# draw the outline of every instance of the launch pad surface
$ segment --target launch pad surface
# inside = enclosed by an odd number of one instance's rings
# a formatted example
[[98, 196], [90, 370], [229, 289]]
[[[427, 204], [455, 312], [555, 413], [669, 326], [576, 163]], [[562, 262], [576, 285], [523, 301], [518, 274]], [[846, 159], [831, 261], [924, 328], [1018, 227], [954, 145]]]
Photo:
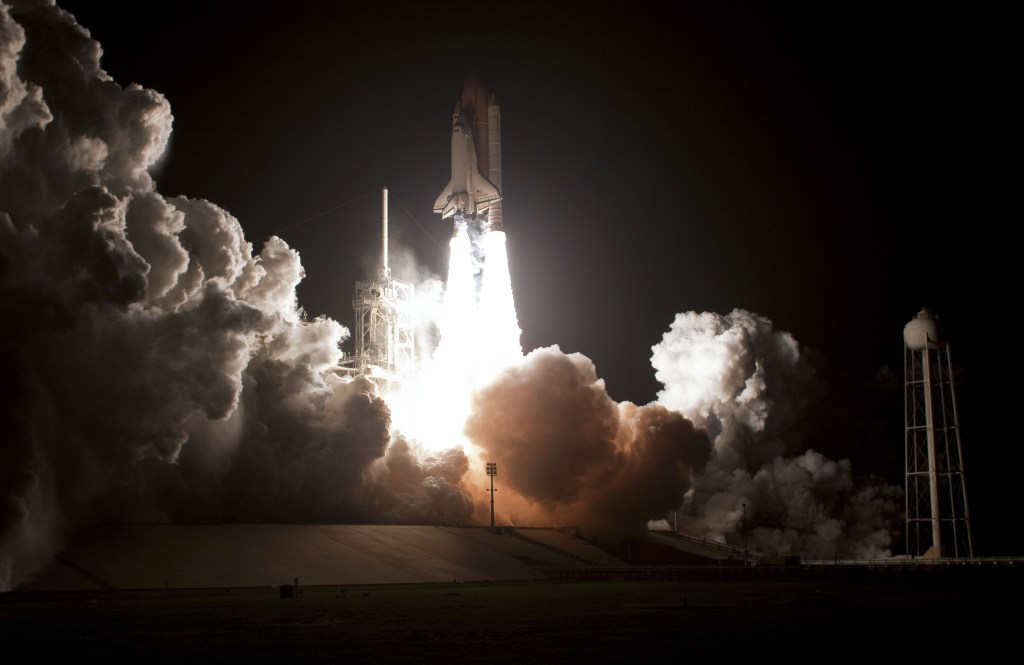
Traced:
[[324, 586], [490, 582], [630, 580], [693, 581], [717, 580], [747, 584], [771, 581], [841, 583], [886, 579], [898, 584], [919, 579], [938, 585], [967, 579], [976, 584], [1024, 579], [1024, 558], [935, 561], [893, 559], [872, 561], [801, 561], [794, 557], [777, 560], [751, 556], [744, 565], [744, 551], [680, 534], [649, 532], [644, 536], [604, 550], [579, 537], [574, 529], [462, 526], [210, 524], [202, 525], [163, 525], [101, 526], [77, 538], [45, 569], [17, 590], [31, 592], [276, 588], [283, 585]]
[[274, 586], [299, 580], [300, 585], [393, 584], [462, 581], [502, 581], [542, 579], [541, 567], [623, 566], [623, 562], [581, 539], [554, 529], [531, 529], [369, 525], [295, 525], [213, 524], [209, 525], [139, 525], [99, 528], [74, 541], [49, 568], [23, 588], [34, 590], [209, 588]]

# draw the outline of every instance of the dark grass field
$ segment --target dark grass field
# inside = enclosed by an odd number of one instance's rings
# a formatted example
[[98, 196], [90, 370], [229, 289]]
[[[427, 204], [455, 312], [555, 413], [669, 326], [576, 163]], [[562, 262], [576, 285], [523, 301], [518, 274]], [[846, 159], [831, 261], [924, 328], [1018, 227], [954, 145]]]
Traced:
[[885, 661], [901, 655], [952, 663], [960, 652], [973, 654], [967, 662], [998, 662], [1000, 651], [1019, 642], [1020, 575], [1005, 579], [827, 581], [623, 581], [390, 585], [347, 587], [343, 598], [340, 587], [304, 587], [300, 596], [283, 598], [278, 588], [22, 593], [0, 594], [0, 663], [11, 664], [58, 658], [62, 662], [124, 661], [155, 662], [375, 662], [447, 663], [690, 662], [698, 658], [730, 663], [859, 663]]

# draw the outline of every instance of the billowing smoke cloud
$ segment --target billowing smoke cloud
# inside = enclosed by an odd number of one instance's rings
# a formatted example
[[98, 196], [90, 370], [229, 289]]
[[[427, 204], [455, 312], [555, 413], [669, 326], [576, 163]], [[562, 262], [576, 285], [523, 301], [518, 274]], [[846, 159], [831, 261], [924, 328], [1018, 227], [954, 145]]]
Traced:
[[607, 394], [592, 362], [580, 354], [564, 354], [556, 347], [537, 349], [477, 393], [465, 432], [498, 467], [500, 485], [522, 497], [501, 496], [502, 509], [516, 523], [576, 525], [587, 538], [612, 543], [645, 530], [648, 520], [660, 518], [680, 504], [694, 477], [702, 471], [712, 451], [706, 434], [679, 414], [658, 405], [639, 407], [629, 403], [616, 404]]
[[148, 171], [165, 150], [173, 122], [166, 98], [136, 85], [120, 87], [100, 68], [100, 45], [68, 14], [51, 3], [19, 0], [0, 5], [0, 363], [6, 397], [0, 409], [0, 590], [9, 589], [41, 567], [75, 526], [94, 521], [203, 521], [232, 520], [343, 521], [464, 520], [472, 510], [459, 481], [468, 463], [460, 451], [425, 461], [414, 460], [406, 443], [389, 448], [391, 412], [368, 380], [343, 381], [326, 370], [337, 363], [347, 330], [329, 318], [305, 321], [294, 294], [304, 274], [297, 253], [278, 238], [269, 239], [256, 257], [236, 218], [210, 202], [160, 196]]
[[[460, 449], [426, 452], [414, 440], [392, 435], [390, 408], [366, 379], [342, 379], [332, 373], [348, 331], [330, 319], [306, 320], [295, 299], [303, 273], [298, 254], [279, 238], [268, 239], [257, 256], [233, 215], [208, 201], [162, 197], [148, 172], [166, 148], [173, 122], [169, 104], [159, 92], [115, 83], [100, 67], [100, 47], [71, 16], [46, 1], [6, 0], [0, 4], [0, 375], [5, 399], [0, 402], [0, 591], [13, 587], [44, 565], [70, 532], [95, 521], [313, 521], [460, 524], [481, 516], [482, 505], [463, 484], [472, 460]], [[828, 460], [799, 435], [818, 389], [812, 364], [792, 338], [753, 314], [737, 311], [728, 316], [681, 314], [654, 353], [653, 364], [665, 388], [656, 404], [613, 403], [587, 358], [550, 348], [533, 351], [477, 392], [465, 432], [499, 468], [500, 510], [517, 523], [577, 525], [593, 539], [613, 541], [642, 531], [646, 523], [681, 507], [684, 528], [718, 539], [739, 542], [743, 503], [747, 506], [750, 546], [761, 551], [833, 556], [878, 554], [889, 548], [896, 491], [878, 481], [854, 481], [849, 462]]]
[[769, 320], [741, 309], [727, 315], [687, 313], [678, 314], [662, 341], [653, 348], [652, 363], [663, 386], [657, 402], [683, 414], [708, 431], [715, 447], [712, 459], [682, 506], [680, 528], [706, 537], [742, 545], [744, 530], [750, 547], [761, 553], [818, 557], [875, 557], [888, 555], [898, 524], [899, 490], [873, 477], [855, 481], [849, 460], [833, 461], [808, 446], [807, 431], [814, 431], [812, 406], [822, 394], [811, 360], [788, 333], [774, 330]]
[[612, 543], [642, 532], [650, 521], [662, 520], [673, 512], [680, 530], [740, 546], [767, 554], [830, 558], [887, 556], [898, 528], [899, 490], [874, 477], [855, 479], [849, 460], [834, 461], [808, 446], [810, 441], [827, 448], [827, 429], [816, 420], [814, 407], [824, 395], [812, 357], [787, 333], [774, 330], [768, 319], [738, 309], [727, 315], [680, 313], [653, 352], [652, 363], [664, 388], [656, 402], [643, 407], [611, 401], [590, 360], [579, 354], [564, 354], [556, 347], [535, 350], [476, 394], [465, 432], [488, 458], [499, 465], [499, 511], [515, 524], [575, 525], [590, 539]]

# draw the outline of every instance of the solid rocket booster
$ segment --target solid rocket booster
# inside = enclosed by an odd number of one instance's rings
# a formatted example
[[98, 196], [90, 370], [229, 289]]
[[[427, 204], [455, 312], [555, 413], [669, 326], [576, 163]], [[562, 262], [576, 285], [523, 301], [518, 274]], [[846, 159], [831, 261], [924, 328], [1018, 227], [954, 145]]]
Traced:
[[451, 146], [452, 178], [436, 200], [433, 210], [444, 218], [458, 215], [464, 218], [486, 214], [491, 231], [502, 231], [501, 197], [500, 136], [500, 110], [493, 96], [473, 72], [469, 74], [464, 85], [461, 98], [456, 104], [453, 116]]

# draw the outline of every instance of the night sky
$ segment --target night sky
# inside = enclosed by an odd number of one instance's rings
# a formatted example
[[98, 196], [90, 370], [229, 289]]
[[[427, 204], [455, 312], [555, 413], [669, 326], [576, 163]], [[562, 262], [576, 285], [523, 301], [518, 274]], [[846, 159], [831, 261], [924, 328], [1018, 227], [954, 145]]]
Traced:
[[902, 485], [902, 393], [876, 377], [884, 366], [897, 381], [902, 377], [902, 327], [924, 306], [938, 315], [951, 341], [959, 378], [960, 413], [976, 545], [982, 554], [1020, 554], [1020, 537], [1005, 526], [1021, 453], [996, 414], [1012, 412], [1003, 369], [991, 330], [1006, 317], [992, 295], [1017, 282], [1000, 282], [1009, 245], [991, 236], [990, 225], [1008, 220], [999, 205], [1001, 176], [986, 156], [1002, 131], [987, 81], [997, 77], [977, 35], [982, 18], [876, 8], [822, 9], [813, 4], [700, 6], [633, 3], [611, 11], [580, 3], [453, 3], [213, 2], [62, 2], [102, 45], [104, 69], [120, 84], [137, 83], [167, 96], [175, 118], [170, 147], [155, 176], [162, 195], [208, 199], [237, 217], [256, 248], [276, 234], [300, 252], [306, 273], [298, 298], [310, 317], [328, 315], [351, 329], [353, 282], [373, 276], [379, 254], [379, 189], [389, 187], [392, 245], [409, 248], [423, 274], [445, 275], [450, 227], [430, 210], [449, 175], [450, 114], [471, 69], [489, 84], [501, 106], [504, 210], [511, 273], [524, 350], [555, 344], [593, 359], [613, 398], [647, 404], [660, 388], [650, 364], [651, 351], [678, 312], [748, 310], [764, 316], [816, 354], [831, 393], [822, 407], [855, 424], [831, 450], [855, 460], [855, 469]]

